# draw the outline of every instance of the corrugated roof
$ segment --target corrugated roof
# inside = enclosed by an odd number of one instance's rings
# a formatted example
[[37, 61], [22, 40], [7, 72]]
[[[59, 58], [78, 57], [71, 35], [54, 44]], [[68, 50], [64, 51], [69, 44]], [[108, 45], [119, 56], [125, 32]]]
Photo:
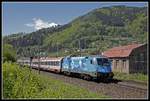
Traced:
[[132, 45], [121, 46], [112, 48], [104, 52], [103, 53], [104, 56], [111, 57], [128, 57], [132, 51], [134, 49], [144, 44], [130, 44]]

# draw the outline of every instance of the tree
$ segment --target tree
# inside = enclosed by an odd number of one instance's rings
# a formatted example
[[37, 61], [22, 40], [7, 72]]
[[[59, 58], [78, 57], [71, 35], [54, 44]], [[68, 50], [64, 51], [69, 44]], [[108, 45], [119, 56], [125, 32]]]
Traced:
[[8, 61], [16, 62], [14, 61], [16, 61], [16, 51], [13, 47], [12, 45], [8, 44], [4, 44], [3, 47], [3, 62]]

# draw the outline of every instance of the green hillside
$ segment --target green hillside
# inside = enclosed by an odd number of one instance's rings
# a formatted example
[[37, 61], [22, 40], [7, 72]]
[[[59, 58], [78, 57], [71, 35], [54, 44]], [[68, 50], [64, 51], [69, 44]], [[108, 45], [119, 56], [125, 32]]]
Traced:
[[82, 52], [82, 54], [98, 54], [103, 51], [107, 50], [109, 48], [116, 46], [129, 44], [133, 42], [142, 43], [146, 43], [147, 41], [148, 33], [147, 29], [148, 21], [147, 8], [145, 7], [134, 7], [118, 6], [114, 6], [112, 7], [106, 7], [95, 9], [86, 14], [75, 19], [71, 22], [66, 25], [62, 25], [55, 28], [48, 28], [42, 29], [38, 31], [23, 35], [21, 38], [18, 33], [18, 37], [13, 38], [10, 36], [4, 37], [4, 43], [8, 43], [11, 44], [18, 49], [18, 54], [27, 55], [28, 55], [29, 51], [28, 53], [29, 48], [32, 55], [37, 54], [39, 48], [41, 49], [39, 50], [47, 53], [47, 55], [59, 55], [78, 54], [79, 47], [79, 45]]

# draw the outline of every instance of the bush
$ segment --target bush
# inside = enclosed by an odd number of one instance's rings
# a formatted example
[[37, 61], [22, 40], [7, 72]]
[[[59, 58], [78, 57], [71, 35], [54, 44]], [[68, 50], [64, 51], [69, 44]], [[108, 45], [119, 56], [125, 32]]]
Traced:
[[8, 44], [4, 44], [3, 47], [3, 62], [8, 61], [10, 61], [15, 62], [16, 60], [16, 52], [12, 45]]
[[5, 62], [3, 65], [3, 98], [96, 98], [105, 98], [106, 96], [99, 94], [94, 93], [87, 90], [70, 84], [64, 83], [61, 81], [53, 79], [48, 76], [48, 77], [45, 75], [39, 75], [34, 71], [32, 71], [30, 72], [29, 68], [24, 68], [20, 67], [14, 63], [9, 62]]

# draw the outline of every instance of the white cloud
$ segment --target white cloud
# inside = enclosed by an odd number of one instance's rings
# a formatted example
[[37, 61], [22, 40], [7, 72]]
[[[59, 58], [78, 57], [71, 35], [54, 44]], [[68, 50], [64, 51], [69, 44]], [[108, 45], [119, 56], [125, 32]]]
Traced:
[[33, 19], [33, 23], [24, 24], [29, 27], [34, 27], [34, 29], [38, 30], [44, 28], [53, 27], [54, 25], [54, 27], [58, 25], [59, 24], [57, 24], [53, 22], [52, 23], [46, 22], [42, 20], [39, 18], [38, 19], [34, 18]]
[[24, 24], [29, 27], [33, 27], [34, 25], [29, 23], [28, 24]]

